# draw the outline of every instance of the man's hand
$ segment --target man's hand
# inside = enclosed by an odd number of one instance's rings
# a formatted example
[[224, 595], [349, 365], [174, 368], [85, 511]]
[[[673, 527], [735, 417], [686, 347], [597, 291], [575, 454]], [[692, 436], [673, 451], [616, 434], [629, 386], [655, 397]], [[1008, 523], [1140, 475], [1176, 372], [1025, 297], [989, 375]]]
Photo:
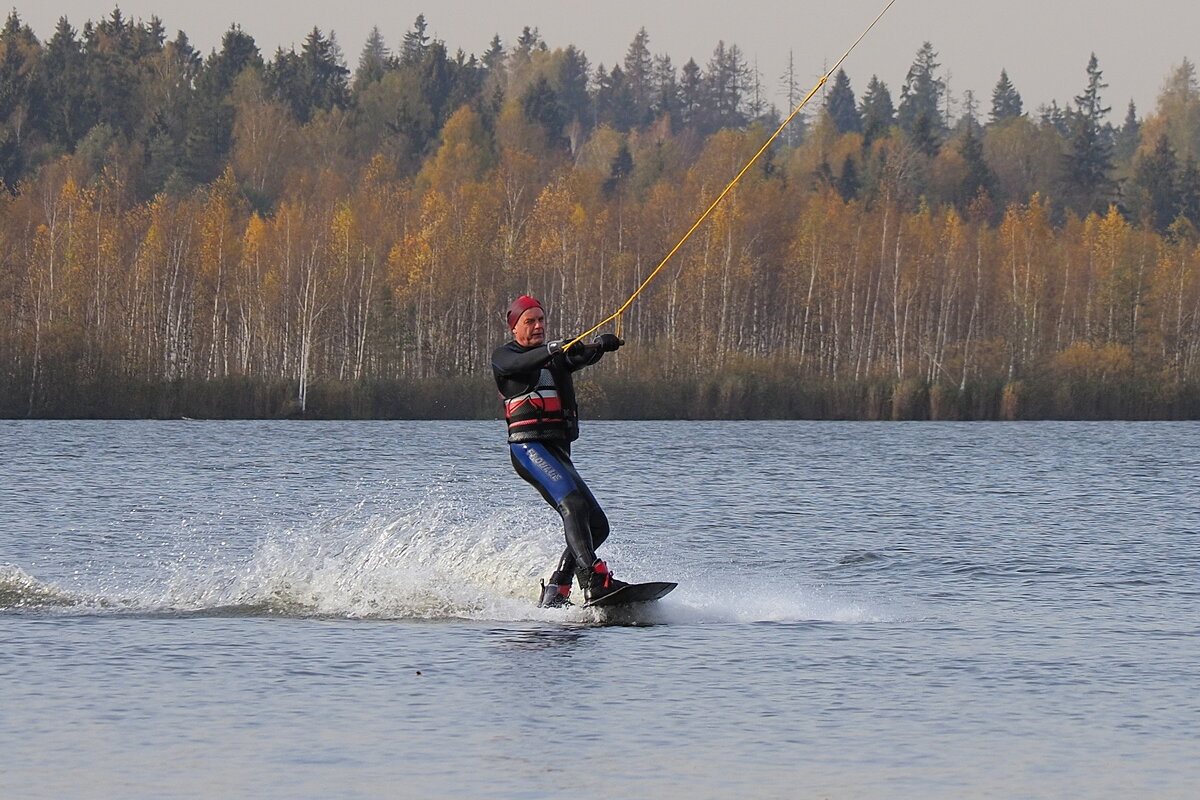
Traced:
[[594, 344], [598, 345], [603, 352], [612, 352], [617, 350], [625, 343], [624, 340], [611, 333], [606, 333], [599, 336], [594, 339]]
[[563, 351], [564, 347], [564, 340], [556, 340], [550, 342], [546, 345], [551, 356], [557, 355]]

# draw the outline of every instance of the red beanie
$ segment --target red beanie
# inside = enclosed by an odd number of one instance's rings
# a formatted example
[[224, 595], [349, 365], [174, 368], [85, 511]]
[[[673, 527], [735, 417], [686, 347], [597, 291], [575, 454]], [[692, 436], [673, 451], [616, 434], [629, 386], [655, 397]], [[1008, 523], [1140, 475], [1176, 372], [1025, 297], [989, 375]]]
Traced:
[[542, 308], [541, 304], [535, 299], [526, 295], [522, 295], [514, 300], [508, 307], [507, 318], [508, 327], [511, 331], [515, 327], [519, 319], [524, 312], [532, 308]]

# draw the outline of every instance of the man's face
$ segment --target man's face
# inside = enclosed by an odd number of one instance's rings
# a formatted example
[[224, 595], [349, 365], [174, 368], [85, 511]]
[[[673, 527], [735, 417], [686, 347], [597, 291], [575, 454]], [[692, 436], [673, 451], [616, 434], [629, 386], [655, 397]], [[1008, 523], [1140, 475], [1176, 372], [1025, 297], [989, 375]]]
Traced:
[[545, 343], [545, 318], [542, 308], [535, 307], [526, 310], [519, 318], [513, 330], [514, 339], [520, 345], [526, 347], [536, 346]]

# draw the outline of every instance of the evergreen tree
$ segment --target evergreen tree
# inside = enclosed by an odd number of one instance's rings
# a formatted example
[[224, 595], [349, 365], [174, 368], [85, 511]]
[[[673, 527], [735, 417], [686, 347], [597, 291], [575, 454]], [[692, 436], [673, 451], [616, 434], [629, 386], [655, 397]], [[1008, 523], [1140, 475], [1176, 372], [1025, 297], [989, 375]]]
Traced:
[[493, 37], [481, 60], [485, 71], [489, 73], [502, 69], [503, 65], [504, 52], [502, 42], [498, 34]]
[[161, 41], [155, 42], [135, 25], [125, 19], [118, 8], [97, 25], [85, 24], [83, 36], [88, 82], [87, 90], [98, 112], [97, 122], [107, 124], [130, 140], [141, 119], [141, 108], [138, 96], [142, 70], [140, 58], [150, 52], [156, 52], [155, 45], [161, 50]]
[[605, 194], [611, 195], [618, 189], [624, 180], [633, 170], [634, 163], [626, 141], [623, 140], [610, 166], [610, 174], [604, 185]]
[[585, 54], [572, 45], [567, 47], [562, 53], [557, 74], [558, 98], [566, 122], [577, 121], [586, 127], [591, 120], [591, 98], [588, 92], [588, 81], [589, 65]]
[[97, 113], [93, 101], [87, 93], [86, 65], [82, 44], [66, 17], [60, 17], [54, 34], [46, 46], [41, 65], [43, 98], [39, 115], [42, 129], [49, 140], [61, 149], [72, 150], [75, 144], [96, 122]]
[[1141, 124], [1137, 117], [1135, 103], [1131, 100], [1128, 105], [1125, 120], [1121, 128], [1117, 131], [1114, 141], [1114, 154], [1116, 159], [1122, 162], [1129, 162], [1133, 157], [1140, 143], [1141, 135]]
[[856, 105], [856, 99], [851, 87], [850, 81], [844, 70], [839, 69], [834, 79], [834, 85], [826, 96], [824, 107], [839, 134], [855, 132], [862, 132], [862, 119]]
[[965, 212], [976, 198], [982, 193], [994, 199], [997, 183], [996, 176], [985, 161], [983, 143], [977, 123], [972, 119], [966, 125], [959, 147], [959, 151], [967, 168], [966, 174], [960, 186], [955, 199], [960, 210]]
[[531, 56], [534, 50], [546, 50], [547, 48], [539, 33], [539, 29], [535, 27], [524, 26], [521, 34], [518, 38], [514, 52], [514, 55], [522, 58], [527, 61]]
[[702, 130], [706, 134], [725, 128], [742, 128], [747, 121], [743, 108], [743, 98], [747, 83], [748, 71], [740, 50], [736, 45], [726, 46], [724, 41], [719, 41], [708, 64], [703, 77], [704, 110]]
[[978, 119], [978, 104], [973, 90], [965, 90], [963, 97], [963, 113], [956, 122], [955, 127], [955, 131], [962, 131], [969, 128], [974, 128], [977, 134], [980, 123]]
[[382, 79], [391, 60], [391, 56], [379, 27], [373, 26], [362, 50], [353, 80], [353, 94], [358, 95], [366, 85], [376, 82]]
[[891, 96], [886, 84], [873, 75], [863, 96], [860, 107], [860, 114], [862, 121], [862, 131], [864, 135], [864, 146], [868, 146], [877, 139], [886, 136], [895, 122], [895, 110]]
[[236, 25], [232, 25], [223, 36], [221, 50], [211, 55], [206, 63], [197, 87], [201, 91], [213, 97], [223, 97], [230, 93], [238, 76], [247, 68], [263, 69], [264, 63], [254, 38]]
[[1074, 114], [1071, 109], [1063, 109], [1057, 105], [1057, 101], [1051, 101], [1050, 105], [1044, 105], [1039, 108], [1040, 119], [1043, 126], [1051, 129], [1064, 138], [1070, 137], [1072, 131]]
[[1177, 182], [1179, 214], [1191, 221], [1193, 225], [1200, 226], [1200, 168], [1195, 157], [1189, 155], [1185, 160]]
[[1175, 151], [1165, 133], [1160, 135], [1152, 152], [1140, 158], [1135, 169], [1135, 185], [1144, 193], [1145, 206], [1142, 210], [1149, 223], [1160, 232], [1165, 232], [1180, 212], [1180, 194], [1177, 179], [1178, 163]]
[[682, 69], [679, 85], [680, 110], [682, 123], [692, 128], [700, 123], [704, 101], [704, 82], [702, 73], [700, 68], [694, 59], [689, 59]]
[[24, 140], [28, 138], [40, 99], [37, 82], [37, 68], [41, 55], [41, 47], [31, 29], [20, 22], [17, 12], [12, 10], [0, 35], [0, 177], [10, 189], [23, 177], [25, 166]]
[[566, 121], [564, 110], [554, 89], [545, 76], [539, 76], [525, 91], [521, 97], [521, 108], [526, 118], [542, 128], [546, 136], [547, 143], [555, 147], [560, 146], [563, 141], [563, 129]]
[[467, 57], [460, 48], [452, 61], [446, 57], [445, 42], [438, 41], [433, 49], [435, 58], [440, 56], [444, 62], [448, 81], [450, 86], [446, 99], [441, 105], [442, 123], [446, 122], [464, 105], [480, 106], [486, 75], [482, 62], [474, 55]]
[[220, 174], [232, 143], [234, 111], [231, 95], [236, 80], [246, 69], [263, 69], [263, 61], [254, 39], [237, 25], [232, 25], [223, 36], [221, 50], [211, 54], [196, 79], [189, 117], [188, 129], [182, 146], [181, 175], [195, 183], [208, 183]]
[[652, 117], [651, 107], [654, 87], [654, 61], [648, 46], [649, 38], [644, 26], [638, 32], [629, 46], [623, 64], [623, 70], [630, 92], [633, 109], [633, 124], [640, 127], [650, 121]]
[[944, 80], [937, 75], [937, 55], [930, 42], [925, 42], [919, 50], [913, 64], [908, 71], [901, 95], [897, 118], [900, 128], [908, 134], [918, 149], [929, 156], [937, 153], [946, 129], [941, 110], [941, 105], [946, 89]]
[[1005, 69], [1002, 68], [999, 79], [992, 93], [992, 105], [990, 120], [992, 124], [998, 124], [1023, 115], [1023, 103], [1020, 95], [1010, 80]]
[[634, 126], [636, 119], [635, 105], [632, 92], [624, 72], [619, 66], [614, 66], [610, 72], [606, 72], [602, 64], [597, 72], [594, 98], [595, 118], [598, 124], [606, 124], [620, 131], [628, 131]]
[[665, 114], [670, 116], [674, 122], [678, 122], [680, 108], [679, 89], [675, 70], [669, 56], [665, 55], [655, 56], [654, 65], [654, 85], [651, 103], [652, 113], [656, 116]]
[[430, 38], [426, 35], [427, 25], [424, 14], [418, 14], [410, 31], [405, 34], [401, 47], [400, 66], [409, 66], [421, 63], [424, 59], [426, 50], [430, 43]]
[[861, 188], [861, 184], [855, 159], [848, 154], [843, 161], [841, 173], [833, 185], [845, 201], [856, 199]]
[[305, 40], [300, 52], [278, 50], [274, 59], [265, 72], [267, 83], [276, 98], [288, 105], [298, 122], [307, 123], [316, 111], [345, 106], [348, 100], [347, 77], [350, 71], [341, 64], [335, 40], [324, 37], [315, 26]]
[[1110, 176], [1113, 168], [1111, 135], [1104, 125], [1104, 117], [1110, 109], [1102, 105], [1100, 91], [1108, 86], [1103, 81], [1096, 57], [1092, 54], [1087, 69], [1088, 83], [1084, 93], [1075, 98], [1076, 109], [1072, 117], [1072, 131], [1063, 163], [1063, 182], [1064, 200], [1068, 207], [1083, 215], [1093, 211], [1102, 214], [1114, 197], [1116, 185]]
[[148, 58], [150, 69], [144, 93], [148, 128], [141, 134], [145, 142], [147, 161], [142, 191], [147, 196], [157, 193], [179, 169], [191, 123], [196, 93], [193, 87], [203, 68], [203, 60], [181, 30], [174, 40], [168, 43], [158, 55]]

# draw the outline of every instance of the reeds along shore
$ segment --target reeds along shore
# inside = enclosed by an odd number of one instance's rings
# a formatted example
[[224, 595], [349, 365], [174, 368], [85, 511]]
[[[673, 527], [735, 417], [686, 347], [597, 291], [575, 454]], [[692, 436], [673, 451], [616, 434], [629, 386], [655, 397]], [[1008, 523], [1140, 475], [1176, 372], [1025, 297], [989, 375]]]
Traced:
[[[792, 383], [755, 374], [733, 372], [709, 379], [645, 380], [608, 375], [578, 384], [585, 419], [769, 419], [891, 421], [1088, 420], [1200, 420], [1200, 386], [1166, 394], [1139, 384], [1074, 381], [1052, 385], [1021, 382], [972, 386], [965, 390], [913, 380], [898, 383], [881, 380], [835, 384]], [[46, 398], [38, 418], [127, 419], [498, 419], [503, 412], [487, 375], [414, 380], [316, 381], [308, 389], [308, 408], [299, 407], [296, 381], [264, 381], [235, 377], [200, 382], [88, 384], [73, 386], [68, 394]], [[23, 417], [20, 399], [5, 394], [1, 417]]]

